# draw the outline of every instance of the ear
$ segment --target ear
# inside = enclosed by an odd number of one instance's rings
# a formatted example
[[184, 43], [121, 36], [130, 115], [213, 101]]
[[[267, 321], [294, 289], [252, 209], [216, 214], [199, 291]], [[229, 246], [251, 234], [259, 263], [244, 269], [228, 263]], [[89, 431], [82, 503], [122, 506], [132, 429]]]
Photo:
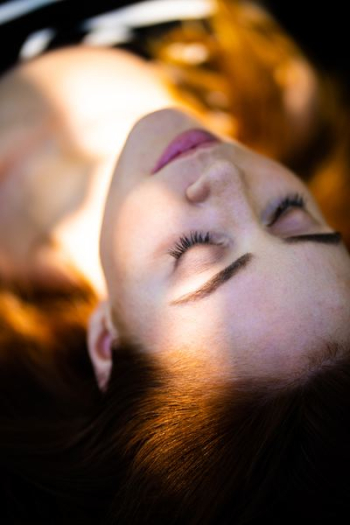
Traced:
[[88, 351], [94, 370], [98, 385], [101, 390], [105, 390], [109, 379], [112, 367], [112, 342], [118, 339], [118, 335], [111, 322], [110, 323], [108, 302], [106, 301], [100, 303], [91, 316], [88, 325]]

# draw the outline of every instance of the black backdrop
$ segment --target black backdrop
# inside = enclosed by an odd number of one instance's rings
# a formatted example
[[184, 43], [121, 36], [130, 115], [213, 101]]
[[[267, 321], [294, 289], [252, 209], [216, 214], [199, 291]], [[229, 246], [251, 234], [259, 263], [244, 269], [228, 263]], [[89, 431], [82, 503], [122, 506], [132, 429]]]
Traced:
[[[310, 2], [298, 0], [257, 0], [269, 10], [299, 44], [310, 58], [321, 68], [339, 77], [350, 88], [350, 56], [349, 36], [350, 30], [346, 9], [347, 3], [336, 0], [329, 2]], [[0, 23], [0, 73], [17, 63], [19, 50], [28, 36], [34, 32], [50, 26], [58, 30], [50, 43], [47, 49], [53, 49], [68, 44], [79, 43], [85, 34], [81, 24], [87, 18], [139, 2], [127, 0], [62, 0], [56, 3], [41, 7], [4, 23]], [[176, 20], [163, 24], [151, 24], [145, 28], [135, 28], [133, 41], [121, 46], [145, 56], [146, 54], [142, 44], [145, 33], [153, 33], [164, 30], [170, 24], [177, 24]], [[0, 13], [2, 7], [18, 0], [0, 1]]]
[[297, 0], [263, 0], [259, 2], [268, 9], [288, 32], [299, 44], [312, 61], [322, 69], [337, 76], [350, 88], [350, 21], [347, 11], [347, 3], [339, 0], [312, 2]]

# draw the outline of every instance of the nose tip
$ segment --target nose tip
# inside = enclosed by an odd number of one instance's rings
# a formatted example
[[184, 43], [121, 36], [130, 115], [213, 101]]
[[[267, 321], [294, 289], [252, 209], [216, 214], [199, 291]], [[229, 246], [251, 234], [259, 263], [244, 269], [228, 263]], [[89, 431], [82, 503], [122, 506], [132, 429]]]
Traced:
[[230, 192], [232, 189], [236, 193], [243, 190], [243, 174], [241, 170], [231, 162], [220, 160], [215, 162], [196, 179], [186, 190], [186, 196], [188, 200], [194, 203], [199, 203], [204, 201], [210, 197], [219, 196], [226, 192]]
[[205, 201], [209, 195], [209, 189], [208, 184], [207, 184], [203, 181], [202, 177], [199, 177], [196, 181], [187, 188], [186, 192], [186, 196], [188, 200], [194, 203], [199, 203]]

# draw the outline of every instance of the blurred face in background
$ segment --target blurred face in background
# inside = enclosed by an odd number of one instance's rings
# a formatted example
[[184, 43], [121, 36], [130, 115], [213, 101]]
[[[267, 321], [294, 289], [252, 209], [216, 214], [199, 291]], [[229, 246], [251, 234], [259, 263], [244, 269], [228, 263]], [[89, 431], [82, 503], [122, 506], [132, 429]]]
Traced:
[[0, 274], [8, 278], [28, 279], [49, 286], [55, 284], [62, 286], [74, 277], [73, 268], [78, 269], [103, 296], [105, 290], [98, 255], [98, 239], [104, 203], [114, 164], [129, 131], [136, 121], [146, 113], [173, 103], [157, 71], [143, 60], [123, 51], [75, 47], [49, 53], [16, 68], [0, 80]]

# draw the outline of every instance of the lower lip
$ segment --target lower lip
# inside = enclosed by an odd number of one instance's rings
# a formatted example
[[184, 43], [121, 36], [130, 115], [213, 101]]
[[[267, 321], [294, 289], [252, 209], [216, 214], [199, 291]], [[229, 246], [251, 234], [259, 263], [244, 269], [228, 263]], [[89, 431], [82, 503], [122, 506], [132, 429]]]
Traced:
[[162, 168], [180, 155], [196, 149], [201, 146], [217, 142], [219, 141], [217, 137], [206, 131], [201, 129], [190, 129], [180, 134], [168, 145], [157, 162], [151, 173], [154, 174]]

